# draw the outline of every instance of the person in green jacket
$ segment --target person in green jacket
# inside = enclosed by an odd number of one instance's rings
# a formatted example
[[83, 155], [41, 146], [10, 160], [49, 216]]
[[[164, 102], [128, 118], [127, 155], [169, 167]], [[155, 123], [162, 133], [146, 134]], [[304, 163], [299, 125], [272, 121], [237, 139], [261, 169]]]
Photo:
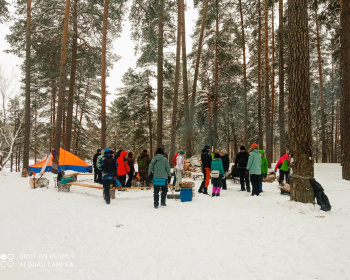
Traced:
[[162, 189], [161, 198], [161, 206], [166, 206], [166, 198], [168, 189], [167, 186], [167, 181], [170, 182], [171, 178], [170, 166], [168, 161], [166, 157], [164, 157], [164, 152], [162, 148], [158, 148], [156, 152], [156, 156], [152, 160], [149, 166], [148, 173], [149, 177], [153, 171], [154, 198], [154, 208], [157, 209], [159, 205], [159, 194], [160, 188]]
[[214, 171], [219, 171], [219, 177], [217, 178], [213, 178], [212, 177], [211, 182], [213, 185], [212, 197], [216, 196], [220, 196], [220, 193], [222, 185], [222, 179], [225, 174], [222, 161], [219, 153], [214, 154], [214, 158], [211, 163], [211, 171], [216, 170]]
[[259, 152], [261, 155], [261, 167], [260, 184], [260, 192], [264, 191], [262, 190], [262, 186], [263, 178], [266, 178], [268, 171], [268, 161], [266, 157], [264, 156], [264, 152], [263, 150], [259, 150]]
[[247, 170], [250, 174], [250, 178], [253, 188], [252, 192], [252, 196], [256, 195], [258, 196], [260, 192], [259, 189], [260, 182], [261, 168], [261, 158], [258, 145], [255, 143], [253, 143], [250, 148], [249, 151], [249, 157], [247, 166]]

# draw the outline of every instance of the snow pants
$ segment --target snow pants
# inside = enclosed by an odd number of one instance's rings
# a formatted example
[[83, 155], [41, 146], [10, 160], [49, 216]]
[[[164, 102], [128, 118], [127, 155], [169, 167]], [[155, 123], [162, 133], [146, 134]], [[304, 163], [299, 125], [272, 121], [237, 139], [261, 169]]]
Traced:
[[[249, 193], [250, 191], [250, 185], [249, 178], [249, 174], [246, 174], [246, 168], [238, 168], [240, 180], [241, 188], [242, 191], [245, 191], [245, 188]], [[245, 187], [246, 184], [246, 189]]]
[[113, 182], [113, 180], [111, 179], [104, 179], [103, 182], [104, 193], [106, 202], [109, 203], [110, 201], [110, 186]]
[[159, 193], [160, 189], [162, 190], [161, 195], [161, 204], [165, 204], [166, 202], [166, 198], [168, 189], [166, 185], [154, 185], [154, 207], [159, 206]]
[[252, 195], [256, 195], [258, 196], [260, 192], [260, 174], [258, 175], [255, 174], [251, 174], [250, 177], [252, 185]]

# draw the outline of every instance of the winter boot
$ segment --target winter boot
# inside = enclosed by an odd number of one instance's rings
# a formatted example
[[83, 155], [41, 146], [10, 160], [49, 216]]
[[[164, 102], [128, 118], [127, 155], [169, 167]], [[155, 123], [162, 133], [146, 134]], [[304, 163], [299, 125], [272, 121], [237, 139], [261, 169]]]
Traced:
[[206, 186], [204, 189], [203, 195], [204, 194], [208, 195], [208, 188]]
[[202, 182], [200, 187], [198, 191], [200, 193], [202, 193], [203, 192], [204, 182]]
[[216, 193], [216, 196], [220, 196], [220, 193]]
[[215, 197], [216, 195], [216, 193], [212, 193], [212, 197]]

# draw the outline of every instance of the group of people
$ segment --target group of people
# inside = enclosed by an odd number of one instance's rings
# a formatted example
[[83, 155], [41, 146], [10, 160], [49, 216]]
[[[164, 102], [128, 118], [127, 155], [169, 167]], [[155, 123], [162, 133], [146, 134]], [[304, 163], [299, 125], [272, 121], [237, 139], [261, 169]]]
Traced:
[[[135, 172], [134, 165], [134, 153], [121, 150], [115, 153], [111, 149], [107, 148], [103, 150], [99, 149], [93, 158], [94, 173], [94, 182], [103, 184], [104, 192], [104, 196], [107, 204], [110, 204], [110, 188], [116, 186], [124, 188], [131, 187]], [[138, 175], [140, 180], [141, 186], [150, 186], [150, 181], [153, 180], [154, 192], [154, 206], [157, 210], [159, 206], [159, 193], [161, 190], [161, 206], [166, 206], [166, 197], [168, 189], [168, 185], [171, 181], [172, 174], [171, 173], [168, 157], [163, 145], [156, 150], [153, 160], [145, 149], [137, 158], [138, 170]], [[263, 150], [259, 150], [258, 144], [254, 143], [247, 152], [244, 146], [240, 146], [240, 151], [236, 156], [232, 175], [240, 177], [241, 191], [251, 192], [250, 187], [250, 182], [252, 185], [252, 196], [258, 196], [262, 191], [262, 182], [268, 172], [268, 163]], [[220, 196], [221, 189], [226, 190], [227, 188], [226, 178], [229, 174], [230, 160], [226, 151], [215, 149], [213, 153], [210, 153], [210, 147], [206, 144], [201, 152], [202, 170], [204, 177], [198, 192], [209, 195], [208, 190], [210, 178], [213, 186], [212, 191], [212, 197]], [[173, 161], [174, 166], [173, 173], [174, 177], [172, 186], [176, 187], [175, 191], [180, 191], [179, 185], [182, 181], [182, 176], [184, 172], [184, 166], [185, 162], [184, 157], [185, 152], [182, 150], [175, 154]], [[288, 152], [280, 158], [274, 170], [280, 169], [280, 184], [285, 179], [289, 184], [289, 161]]]

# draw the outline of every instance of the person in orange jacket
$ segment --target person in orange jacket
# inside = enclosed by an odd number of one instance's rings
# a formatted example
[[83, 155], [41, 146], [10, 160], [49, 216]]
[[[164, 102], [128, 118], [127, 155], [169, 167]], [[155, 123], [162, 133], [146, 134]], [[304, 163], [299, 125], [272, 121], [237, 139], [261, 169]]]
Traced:
[[128, 172], [129, 174], [130, 169], [128, 165], [126, 157], [128, 153], [126, 151], [122, 151], [117, 159], [117, 172], [119, 179], [120, 182], [123, 188], [125, 188], [126, 180], [126, 176]]

